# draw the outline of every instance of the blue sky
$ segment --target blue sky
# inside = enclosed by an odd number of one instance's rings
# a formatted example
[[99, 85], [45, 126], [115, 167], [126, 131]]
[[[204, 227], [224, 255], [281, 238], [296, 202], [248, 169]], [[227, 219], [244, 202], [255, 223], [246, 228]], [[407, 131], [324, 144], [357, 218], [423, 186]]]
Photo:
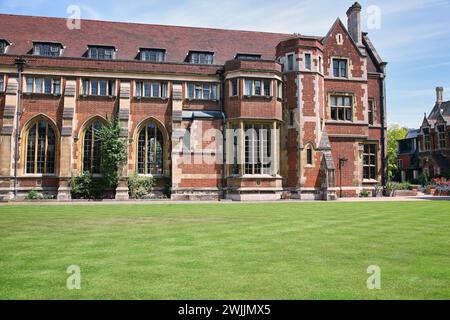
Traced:
[[[436, 85], [445, 87], [444, 98], [450, 101], [450, 0], [360, 0], [363, 7], [364, 29], [369, 35], [383, 59], [388, 62], [388, 120], [390, 124], [398, 124], [409, 127], [418, 127], [422, 121], [424, 112], [429, 112], [434, 104]], [[208, 27], [303, 34], [310, 35], [325, 35], [338, 16], [346, 23], [346, 10], [354, 1], [294, 0], [279, 0], [275, 1], [259, 0], [164, 0], [130, 0], [126, 2], [115, 0], [102, 1], [74, 0], [53, 1], [49, 0], [0, 0], [0, 12], [4, 13], [64, 17], [68, 16], [66, 10], [69, 5], [77, 5], [81, 8], [82, 18], [162, 24]], [[377, 6], [381, 13], [381, 29], [369, 28], [367, 22], [367, 8], [372, 5]]]

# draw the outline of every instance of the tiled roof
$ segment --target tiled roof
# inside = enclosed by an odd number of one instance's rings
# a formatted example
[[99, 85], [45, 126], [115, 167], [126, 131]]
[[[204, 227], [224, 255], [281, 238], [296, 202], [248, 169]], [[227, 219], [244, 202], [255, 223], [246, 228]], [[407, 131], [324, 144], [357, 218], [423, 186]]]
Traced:
[[166, 49], [166, 62], [184, 62], [189, 50], [215, 52], [214, 63], [221, 65], [235, 57], [237, 53], [252, 54], [261, 54], [263, 59], [271, 60], [275, 59], [275, 51], [278, 43], [293, 36], [288, 34], [229, 30], [143, 24], [82, 20], [80, 30], [69, 30], [66, 25], [66, 19], [58, 18], [36, 17], [0, 14], [0, 39], [5, 39], [12, 43], [7, 53], [18, 55], [31, 53], [33, 41], [41, 41], [62, 43], [65, 48], [63, 53], [64, 57], [82, 57], [86, 53], [88, 45], [102, 44], [113, 46], [117, 49], [116, 59], [131, 60], [136, 59], [140, 48]]

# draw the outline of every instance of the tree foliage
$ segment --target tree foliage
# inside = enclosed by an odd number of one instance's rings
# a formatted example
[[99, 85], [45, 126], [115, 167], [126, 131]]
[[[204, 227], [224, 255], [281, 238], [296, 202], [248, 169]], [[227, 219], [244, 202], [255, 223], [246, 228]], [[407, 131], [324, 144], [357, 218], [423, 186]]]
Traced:
[[120, 122], [117, 116], [115, 116], [111, 119], [107, 119], [107, 124], [102, 126], [96, 133], [101, 145], [101, 156], [102, 154], [101, 171], [107, 187], [112, 188], [116, 188], [119, 181], [119, 172], [123, 167], [127, 160], [127, 143], [126, 139], [120, 137]]
[[403, 139], [407, 136], [409, 129], [402, 127], [398, 125], [393, 125], [388, 127], [387, 134], [387, 164], [388, 180], [392, 180], [395, 174], [398, 169], [398, 140]]

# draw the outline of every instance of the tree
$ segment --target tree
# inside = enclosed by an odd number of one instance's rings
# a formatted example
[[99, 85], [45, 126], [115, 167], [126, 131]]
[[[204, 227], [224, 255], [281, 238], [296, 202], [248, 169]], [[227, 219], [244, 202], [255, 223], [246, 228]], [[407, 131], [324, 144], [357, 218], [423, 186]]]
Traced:
[[409, 129], [402, 127], [398, 125], [392, 125], [388, 127], [387, 138], [388, 138], [387, 147], [387, 164], [388, 180], [392, 180], [395, 174], [398, 169], [398, 140], [403, 139], [408, 135]]
[[119, 172], [125, 164], [127, 160], [127, 143], [126, 139], [120, 137], [120, 122], [117, 116], [115, 116], [111, 119], [107, 119], [107, 124], [101, 127], [96, 133], [98, 138], [101, 143], [101, 151], [102, 157], [101, 170], [107, 187], [115, 189], [117, 187], [119, 180]]

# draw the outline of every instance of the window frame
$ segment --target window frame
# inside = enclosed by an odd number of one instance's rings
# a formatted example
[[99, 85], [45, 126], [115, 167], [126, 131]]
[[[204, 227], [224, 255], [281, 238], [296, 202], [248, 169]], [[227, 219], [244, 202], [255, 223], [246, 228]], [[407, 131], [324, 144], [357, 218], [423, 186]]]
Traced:
[[[244, 123], [244, 162], [243, 169], [246, 176], [270, 175], [272, 167], [272, 145], [271, 126], [267, 123]], [[266, 137], [261, 135], [265, 132], [262, 130], [266, 130]], [[267, 154], [265, 154], [265, 150], [267, 150]], [[268, 159], [269, 163], [265, 163]]]
[[[36, 76], [25, 76], [25, 94], [36, 94], [49, 95], [60, 96], [61, 94], [62, 82], [61, 78], [46, 77]], [[50, 92], [46, 92], [48, 81], [50, 81]], [[30, 89], [30, 83], [32, 87], [30, 91]], [[40, 90], [37, 88], [40, 87]], [[58, 90], [55, 89], [58, 88]]]
[[239, 96], [239, 85], [240, 79], [238, 78], [233, 78], [232, 80], [231, 78], [229, 82], [230, 86], [230, 95], [231, 97], [235, 97]]
[[[101, 152], [101, 142], [96, 139], [95, 134], [95, 128], [94, 128], [96, 124], [100, 124], [102, 127], [106, 124], [103, 119], [96, 117], [88, 122], [84, 127], [82, 139], [82, 155], [81, 164], [82, 172], [88, 172], [95, 176], [99, 176], [102, 175], [101, 170], [102, 161]], [[91, 133], [90, 142], [90, 167], [87, 171], [85, 167], [86, 157], [86, 138], [89, 130], [91, 130], [90, 135]], [[95, 156], [95, 152], [96, 146], [98, 147], [99, 157], [98, 162], [99, 160], [98, 167], [98, 172], [93, 172], [96, 166], [95, 161], [96, 160]]]
[[[378, 170], [378, 146], [376, 143], [372, 142], [371, 143], [367, 143], [363, 144], [363, 154], [362, 152], [363, 160], [363, 180], [377, 180]], [[366, 168], [368, 171], [368, 175], [366, 175]], [[372, 163], [371, 159], [374, 159], [374, 163]], [[366, 159], [368, 156], [368, 160], [366, 164]], [[365, 148], [368, 147], [368, 149]]]
[[308, 52], [306, 53], [304, 53], [304, 66], [306, 70], [311, 71], [312, 71], [312, 54]]
[[[341, 93], [330, 93], [329, 96], [330, 120], [340, 122], [348, 122], [346, 123], [354, 122], [354, 103], [355, 99], [353, 94]], [[346, 110], [350, 110], [350, 119], [348, 119], [347, 114]], [[338, 118], [342, 109], [343, 119]], [[342, 99], [343, 105], [338, 105], [339, 99]], [[350, 99], [350, 104], [346, 106], [346, 99]], [[333, 109], [337, 109], [335, 113], [336, 117], [333, 117]], [[336, 102], [333, 105], [333, 99]]]
[[368, 124], [372, 126], [375, 124], [375, 111], [376, 109], [375, 104], [376, 106], [375, 99], [373, 98], [369, 98], [368, 101]]
[[314, 165], [313, 148], [309, 143], [308, 146], [306, 148], [306, 166], [311, 167]]
[[[166, 60], [166, 51], [165, 49], [141, 48], [140, 51], [140, 59], [141, 61], [150, 62], [165, 62]], [[156, 59], [143, 59], [146, 57], [150, 58], [152, 53], [155, 54], [156, 54]]]
[[286, 62], [287, 71], [294, 71], [295, 67], [295, 54], [293, 53], [287, 55], [287, 64]]
[[[134, 97], [140, 99], [145, 98], [145, 99], [149, 98], [158, 99], [168, 99], [169, 95], [168, 89], [169, 85], [167, 81], [151, 80], [135, 80], [134, 85]], [[158, 92], [156, 96], [154, 95], [155, 84], [158, 84]]]
[[[55, 176], [58, 168], [58, 155], [59, 141], [58, 131], [50, 120], [39, 116], [29, 122], [24, 133], [26, 139], [23, 150], [24, 154], [24, 164], [23, 171], [25, 176]], [[39, 126], [41, 123], [45, 123], [45, 128], [43, 152], [43, 160], [39, 161], [39, 146], [40, 142], [39, 131]], [[53, 143], [53, 154], [49, 154], [49, 129], [52, 131], [54, 140]], [[34, 128], [35, 132], [33, 136], [34, 142], [32, 146], [33, 150], [30, 150], [30, 134]], [[29, 172], [30, 151], [32, 151], [31, 155], [33, 162], [32, 161], [33, 172]], [[49, 156], [52, 156], [51, 162], [52, 160], [51, 166], [53, 169], [51, 172], [47, 170], [49, 165]], [[39, 172], [39, 166], [38, 162], [43, 162], [43, 172]]]
[[[349, 75], [349, 67], [350, 63], [348, 58], [338, 57], [333, 57], [332, 60], [332, 74], [334, 78], [343, 79], [348, 79]], [[342, 64], [344, 64], [345, 68], [345, 74], [342, 74]], [[335, 63], [337, 63], [337, 70]], [[336, 69], [337, 71], [337, 76], [336, 73]]]
[[261, 54], [246, 54], [238, 53], [237, 55], [236, 53], [235, 59], [238, 60], [256, 61], [263, 59]]
[[[273, 97], [273, 89], [272, 87], [273, 83], [273, 79], [269, 78], [244, 78], [244, 96], [247, 97], [262, 97], [269, 98]], [[268, 83], [269, 85], [269, 95], [266, 95], [267, 89], [266, 84]], [[251, 84], [251, 91], [249, 95], [248, 93], [248, 88], [249, 90], [248, 84]], [[259, 94], [256, 93], [259, 92]]]
[[[165, 173], [165, 162], [166, 144], [165, 133], [161, 127], [154, 121], [148, 121], [137, 131], [136, 142], [136, 173], [141, 176], [163, 176]], [[157, 159], [158, 154], [157, 151], [157, 143], [154, 144], [153, 156], [155, 160], [153, 162], [152, 172], [150, 172], [149, 167], [149, 138], [148, 131], [150, 126], [153, 126], [153, 136], [156, 140], [154, 141], [158, 142], [159, 133], [161, 138], [160, 144], [161, 142], [161, 159]], [[145, 130], [144, 145], [142, 145], [141, 136], [143, 130]], [[144, 155], [144, 162], [142, 163], [140, 155]], [[160, 161], [161, 168], [156, 167]], [[143, 165], [143, 173], [141, 173], [141, 165]]]
[[[218, 95], [219, 97], [219, 84], [215, 82], [186, 82], [186, 99], [190, 100], [219, 101]], [[205, 91], [209, 92], [208, 97], [205, 97]], [[209, 86], [209, 90], [205, 90], [205, 86]], [[192, 96], [191, 94], [192, 91]]]
[[[444, 124], [441, 124], [437, 126], [437, 130], [438, 142], [439, 149], [445, 149], [447, 146], [447, 142], [446, 140], [447, 136], [446, 132], [446, 128]], [[442, 132], [441, 130], [442, 128]]]
[[[81, 95], [85, 97], [89, 96], [90, 97], [117, 97], [117, 79], [97, 78], [82, 78], [81, 87]], [[106, 88], [105, 95], [102, 95], [102, 84], [106, 81]], [[96, 91], [95, 95], [93, 92], [94, 86]], [[88, 82], [88, 88], [85, 87]], [[96, 86], [92, 85], [96, 82]], [[87, 93], [86, 90], [87, 89]]]
[[[88, 53], [87, 57], [90, 59], [97, 60], [105, 60], [109, 61], [111, 60], [115, 60], [116, 56], [116, 48], [113, 46], [105, 46], [89, 45], [88, 48]], [[111, 51], [111, 58], [107, 58], [106, 56], [106, 52], [108, 52]], [[100, 57], [100, 53], [99, 50], [103, 50], [103, 57]], [[94, 49], [96, 53], [95, 56], [93, 55]]]
[[200, 51], [190, 51], [188, 57], [188, 63], [193, 64], [209, 65], [213, 65], [214, 63], [214, 58], [215, 54], [214, 52]]
[[431, 149], [431, 132], [430, 128], [424, 128], [422, 129], [423, 137], [423, 145], [424, 151], [430, 151]]
[[7, 50], [10, 44], [7, 40], [3, 39], [0, 39], [0, 55], [3, 55], [7, 53]]
[[[37, 56], [48, 57], [60, 57], [62, 54], [63, 45], [61, 43], [41, 42], [34, 42], [33, 45], [33, 55]], [[54, 52], [53, 49], [57, 49]]]
[[1, 93], [5, 92], [6, 88], [5, 82], [6, 82], [5, 78], [6, 79], [4, 74], [0, 74], [0, 93]]

